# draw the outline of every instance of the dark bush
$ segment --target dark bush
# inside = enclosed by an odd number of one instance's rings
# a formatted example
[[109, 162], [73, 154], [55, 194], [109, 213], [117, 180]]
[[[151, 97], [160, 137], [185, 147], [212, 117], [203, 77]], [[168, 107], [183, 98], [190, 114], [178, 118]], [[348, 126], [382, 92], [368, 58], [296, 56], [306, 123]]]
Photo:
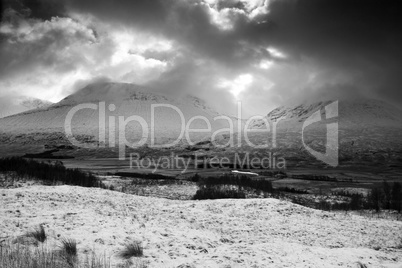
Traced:
[[292, 186], [292, 188], [288, 187], [279, 187], [277, 190], [284, 192], [294, 193], [299, 194], [307, 194], [310, 193], [306, 190], [293, 188]]
[[143, 173], [125, 172], [118, 172], [113, 175], [133, 178], [138, 178], [154, 180], [175, 180], [175, 178], [170, 176], [160, 175], [162, 174], [147, 173]]
[[381, 189], [376, 187], [374, 187], [368, 196], [368, 200], [370, 208], [374, 209], [378, 212], [379, 212], [381, 208], [381, 204], [383, 200], [383, 193]]
[[351, 210], [358, 210], [363, 208], [364, 204], [364, 196], [361, 194], [356, 193], [351, 195], [351, 199], [349, 205]]
[[384, 209], [390, 209], [391, 207], [391, 188], [389, 184], [389, 183], [384, 180], [383, 182], [384, 200], [383, 205]]
[[317, 205], [317, 208], [321, 210], [330, 211], [332, 207], [332, 204], [329, 202], [325, 200], [321, 200]]
[[402, 187], [401, 183], [397, 182], [394, 182], [391, 193], [391, 208], [398, 211], [400, 213], [402, 209]]
[[86, 187], [104, 187], [103, 183], [94, 175], [88, 172], [84, 172], [78, 169], [69, 169], [65, 167], [61, 161], [51, 162], [40, 162], [30, 159], [26, 159], [18, 157], [12, 157], [8, 158], [0, 158], [0, 172], [15, 172], [20, 177], [26, 177], [33, 179], [41, 180], [50, 184], [55, 184], [59, 182], [69, 185], [76, 185]]
[[197, 200], [210, 199], [229, 199], [227, 198], [241, 199], [246, 197], [245, 192], [238, 189], [236, 189], [227, 185], [213, 185], [211, 186], [201, 186], [197, 191], [193, 198], [193, 199]]
[[205, 186], [222, 185], [232, 185], [237, 186], [241, 188], [245, 187], [246, 188], [253, 188], [253, 189], [271, 193], [273, 192], [272, 182], [268, 180], [255, 178], [251, 178], [246, 176], [239, 176], [227, 174], [219, 177], [213, 177], [199, 178], [198, 183], [197, 183], [199, 187]]
[[195, 182], [199, 182], [200, 178], [201, 180], [200, 174], [199, 176], [197, 172], [196, 174], [188, 179], [190, 181]]

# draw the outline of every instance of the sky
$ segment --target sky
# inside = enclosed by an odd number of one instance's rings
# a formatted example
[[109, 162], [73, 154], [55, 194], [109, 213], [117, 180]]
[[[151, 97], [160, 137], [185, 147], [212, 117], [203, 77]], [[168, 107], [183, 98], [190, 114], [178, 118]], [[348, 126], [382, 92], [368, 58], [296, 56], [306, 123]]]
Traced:
[[0, 97], [20, 95], [26, 95], [56, 102], [90, 83], [102, 81], [122, 82], [143, 85], [149, 90], [175, 95], [189, 94], [202, 98], [222, 112], [235, 114], [237, 101], [241, 101], [246, 115], [266, 114], [271, 110], [285, 103], [315, 100], [321, 98], [376, 98], [385, 100], [399, 106], [402, 102], [401, 80], [402, 60], [401, 11], [397, 1], [351, 0], [239, 0], [115, 0], [2, 0], [0, 34]]

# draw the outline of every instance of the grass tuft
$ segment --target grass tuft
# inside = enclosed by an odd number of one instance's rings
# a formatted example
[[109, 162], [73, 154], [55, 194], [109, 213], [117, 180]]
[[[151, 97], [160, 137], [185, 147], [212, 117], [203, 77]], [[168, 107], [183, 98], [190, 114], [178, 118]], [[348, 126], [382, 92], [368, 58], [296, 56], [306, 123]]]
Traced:
[[7, 242], [0, 245], [0, 267], [3, 268], [76, 268], [111, 268], [110, 260], [105, 256], [100, 256], [93, 252], [91, 256], [87, 257], [86, 261], [79, 263], [76, 258], [66, 258], [66, 253], [60, 255], [60, 252], [52, 250], [46, 247], [28, 247], [17, 243], [17, 244]]
[[358, 261], [357, 263], [357, 267], [360, 268], [366, 268], [368, 267], [364, 264]]
[[38, 241], [42, 243], [44, 243], [46, 241], [47, 237], [44, 227], [42, 225], [38, 225], [40, 226], [36, 229], [32, 231], [27, 233], [26, 236], [28, 237], [32, 237], [36, 239]]
[[67, 238], [62, 238], [61, 241], [62, 245], [61, 247], [64, 253], [68, 255], [69, 256], [77, 256], [77, 243], [75, 239]]
[[127, 244], [124, 249], [120, 252], [118, 256], [121, 258], [125, 259], [129, 259], [133, 257], [142, 257], [143, 255], [143, 249], [140, 242], [133, 242], [128, 244]]
[[75, 267], [78, 260], [77, 255], [77, 244], [76, 240], [69, 238], [62, 238], [61, 241], [62, 257], [70, 267]]

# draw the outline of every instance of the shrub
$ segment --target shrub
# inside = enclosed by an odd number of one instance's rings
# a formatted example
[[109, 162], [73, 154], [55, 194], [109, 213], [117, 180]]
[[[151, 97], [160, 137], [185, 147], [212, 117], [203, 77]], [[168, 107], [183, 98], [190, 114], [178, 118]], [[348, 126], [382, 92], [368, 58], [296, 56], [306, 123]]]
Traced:
[[401, 183], [397, 182], [394, 182], [392, 189], [391, 202], [391, 208], [396, 210], [400, 213], [402, 209], [402, 187]]
[[194, 195], [193, 199], [197, 200], [210, 199], [225, 199], [232, 198], [237, 199], [246, 198], [245, 192], [238, 189], [231, 188], [230, 186], [220, 185], [214, 185], [212, 186], [204, 186], [197, 190], [196, 194]]
[[29, 237], [35, 238], [38, 242], [44, 243], [46, 241], [47, 237], [46, 233], [43, 226], [42, 225], [38, 225], [40, 226], [36, 229], [32, 231], [27, 233], [26, 236]]
[[373, 187], [369, 195], [368, 196], [368, 200], [371, 208], [375, 209], [377, 213], [378, 212], [379, 212], [381, 208], [381, 202], [383, 199], [382, 191], [379, 188], [375, 187]]
[[202, 178], [197, 174], [190, 180], [197, 181], [197, 182], [199, 188], [193, 198], [194, 199], [211, 199], [234, 198], [246, 198], [246, 190], [254, 189], [258, 192], [271, 193], [275, 192], [272, 186], [272, 182], [264, 179], [256, 178], [251, 178], [247, 176], [239, 176], [228, 174], [222, 176], [216, 177], [208, 177]]
[[285, 186], [287, 187], [279, 187], [278, 190], [280, 191], [292, 193], [301, 194], [306, 194], [310, 193], [306, 190], [294, 188], [292, 186], [292, 188]]
[[398, 182], [394, 182], [392, 188], [388, 183], [384, 181], [382, 187], [379, 185], [374, 186], [370, 192], [368, 196], [368, 201], [367, 208], [375, 209], [378, 213], [382, 209], [392, 209], [396, 210], [400, 213], [402, 209], [402, 185]]
[[364, 201], [363, 203], [364, 196], [361, 194], [356, 193], [351, 195], [351, 199], [349, 205], [351, 210], [358, 210], [362, 208], [363, 208], [364, 204]]
[[319, 200], [321, 201], [317, 204], [317, 208], [321, 210], [330, 211], [332, 207], [332, 206], [331, 202], [329, 202], [325, 200]]
[[127, 244], [124, 249], [120, 252], [118, 256], [121, 258], [125, 259], [129, 259], [133, 257], [142, 257], [143, 255], [143, 249], [140, 243], [138, 242], [134, 242]]
[[384, 180], [383, 183], [384, 199], [383, 201], [384, 205], [384, 209], [390, 209], [391, 207], [391, 188], [388, 182]]
[[86, 187], [104, 187], [103, 183], [94, 175], [89, 172], [84, 172], [78, 169], [69, 169], [64, 166], [62, 162], [57, 161], [53, 163], [49, 162], [40, 162], [30, 159], [26, 159], [19, 157], [0, 158], [0, 172], [16, 172], [17, 176], [22, 177], [28, 177], [32, 179], [42, 180], [43, 181], [50, 184], [56, 184], [58, 181], [68, 185], [76, 185]]
[[201, 178], [199, 174], [197, 172], [196, 174], [192, 176], [187, 180], [194, 182], [198, 182]]
[[238, 176], [226, 174], [219, 177], [213, 177], [199, 178], [197, 185], [201, 187], [203, 186], [224, 185], [232, 185], [240, 187], [245, 187], [272, 193], [273, 191], [272, 182], [264, 179], [255, 178], [251, 178], [247, 176]]
[[153, 180], [175, 180], [175, 178], [170, 176], [166, 176], [161, 174], [148, 173], [144, 173], [126, 172], [118, 172], [114, 174], [114, 175], [118, 176], [136, 178], [139, 178]]

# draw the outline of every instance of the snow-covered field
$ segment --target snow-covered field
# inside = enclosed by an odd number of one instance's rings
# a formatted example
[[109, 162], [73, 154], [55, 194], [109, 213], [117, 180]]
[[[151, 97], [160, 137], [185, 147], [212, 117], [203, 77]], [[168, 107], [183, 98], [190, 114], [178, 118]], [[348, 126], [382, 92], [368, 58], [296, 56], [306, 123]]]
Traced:
[[179, 201], [131, 195], [107, 190], [67, 186], [31, 186], [21, 188], [0, 190], [0, 238], [8, 240], [23, 234], [40, 224], [44, 226], [50, 237], [47, 242], [50, 246], [62, 237], [76, 238], [81, 256], [94, 250], [99, 254], [112, 255], [112, 264], [123, 263], [116, 255], [128, 241], [141, 241], [144, 248], [144, 261], [150, 267], [357, 267], [357, 261], [371, 267], [402, 267], [402, 222], [369, 218], [349, 214], [325, 212], [304, 207], [281, 200], [269, 199]]

